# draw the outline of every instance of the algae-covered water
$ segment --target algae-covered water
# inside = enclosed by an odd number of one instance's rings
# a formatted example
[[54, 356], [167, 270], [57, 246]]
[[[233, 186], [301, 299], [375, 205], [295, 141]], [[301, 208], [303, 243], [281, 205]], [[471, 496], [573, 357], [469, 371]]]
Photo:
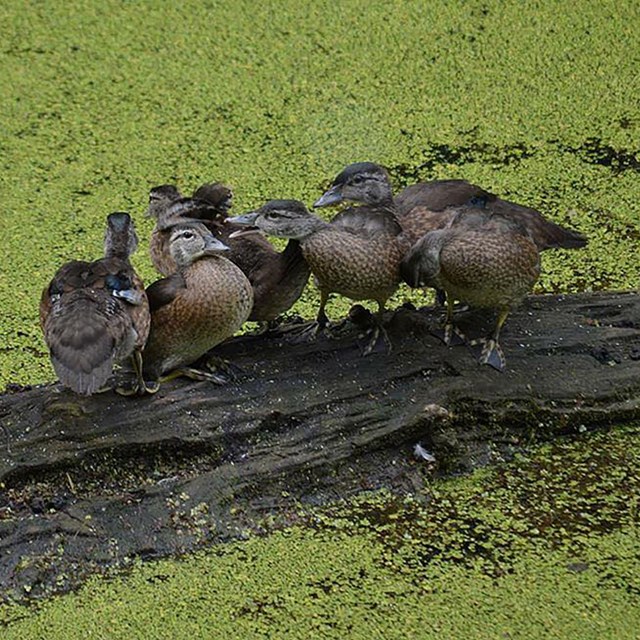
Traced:
[[[345, 163], [373, 160], [389, 166], [397, 188], [421, 179], [463, 177], [508, 198], [539, 208], [547, 217], [585, 232], [590, 240], [587, 250], [545, 253], [539, 292], [636, 288], [640, 279], [640, 5], [630, 0], [574, 4], [550, 0], [534, 2], [460, 1], [223, 1], [166, 3], [110, 0], [9, 2], [0, 4], [0, 234], [0, 387], [54, 380], [36, 317], [40, 292], [62, 261], [99, 257], [106, 214], [118, 209], [132, 212], [143, 241], [134, 262], [147, 281], [155, 279], [146, 251], [150, 222], [142, 218], [150, 186], [173, 181], [188, 192], [205, 181], [224, 180], [234, 187], [238, 212], [272, 197], [293, 197], [311, 203]], [[526, 534], [507, 554], [515, 558], [503, 575], [488, 574], [474, 563], [433, 563], [421, 540], [415, 543], [420, 568], [410, 564], [412, 543], [401, 543], [401, 560], [371, 531], [359, 527], [341, 534], [330, 527], [289, 531], [179, 563], [165, 563], [136, 571], [124, 582], [97, 582], [82, 594], [56, 601], [37, 614], [5, 609], [2, 638], [141, 637], [165, 637], [265, 637], [271, 623], [280, 637], [482, 637], [633, 638], [638, 628], [637, 496], [631, 502], [628, 482], [607, 487], [594, 483], [594, 494], [629, 502], [628, 517], [600, 525], [588, 519], [577, 535], [583, 547], [542, 545]], [[483, 530], [445, 509], [464, 544], [477, 545], [506, 517], [519, 526], [528, 503], [521, 510], [493, 515]], [[557, 496], [572, 496], [555, 485], [528, 502], [555, 503]], [[294, 310], [312, 316], [316, 296], [310, 289]], [[616, 475], [621, 459], [615, 457], [599, 466], [602, 476]], [[637, 432], [624, 434], [624, 447], [637, 449]], [[406, 533], [412, 541], [428, 531], [418, 524]], [[390, 509], [382, 498], [370, 508], [381, 514]], [[347, 306], [338, 300], [328, 310], [337, 317]], [[585, 467], [565, 482], [580, 484]], [[402, 288], [397, 302], [411, 295]], [[397, 512], [417, 513], [411, 505]]]
[[[2, 232], [0, 385], [35, 383], [54, 379], [36, 318], [39, 293], [63, 260], [99, 257], [106, 214], [123, 209], [134, 214], [143, 242], [134, 262], [149, 282], [155, 278], [146, 252], [150, 222], [142, 218], [150, 186], [174, 181], [187, 192], [205, 181], [220, 179], [234, 186], [238, 212], [255, 206], [270, 197], [293, 197], [311, 203], [345, 163], [368, 159], [388, 165], [398, 187], [418, 179], [465, 177], [499, 194], [536, 207], [555, 220], [578, 228], [591, 237], [588, 250], [545, 255], [540, 292], [635, 287], [640, 279], [638, 244], [640, 203], [640, 109], [639, 41], [640, 7], [634, 1], [588, 3], [578, 8], [563, 2], [422, 1], [370, 2], [225, 1], [165, 3], [107, 1], [4, 2], [0, 7], [0, 158], [0, 228]], [[311, 291], [295, 309], [307, 317], [313, 314]], [[346, 306], [332, 305], [336, 315]]]

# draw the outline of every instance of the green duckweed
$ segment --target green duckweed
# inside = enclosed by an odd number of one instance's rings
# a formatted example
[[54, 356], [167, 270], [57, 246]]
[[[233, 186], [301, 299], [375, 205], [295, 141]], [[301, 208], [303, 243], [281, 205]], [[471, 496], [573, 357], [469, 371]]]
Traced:
[[[111, 210], [129, 210], [135, 217], [142, 241], [134, 263], [148, 282], [156, 278], [146, 252], [151, 222], [143, 218], [150, 186], [175, 181], [186, 193], [205, 181], [220, 179], [234, 186], [239, 213], [273, 197], [293, 197], [311, 203], [343, 165], [364, 158], [388, 165], [398, 188], [417, 180], [464, 177], [506, 197], [534, 206], [556, 221], [579, 228], [591, 238], [587, 250], [546, 253], [538, 292], [636, 288], [640, 273], [637, 251], [639, 186], [639, 80], [635, 56], [640, 12], [635, 2], [601, 2], [578, 8], [551, 1], [522, 4], [475, 1], [462, 3], [406, 1], [382, 2], [248, 2], [123, 3], [117, 0], [65, 3], [50, 0], [28, 3], [8, 2], [0, 10], [0, 60], [4, 80], [0, 89], [0, 143], [4, 165], [0, 178], [2, 246], [0, 335], [7, 337], [0, 352], [0, 387], [54, 379], [37, 321], [39, 294], [60, 264], [72, 258], [93, 259], [100, 256], [105, 217]], [[311, 288], [294, 310], [308, 317], [315, 313], [317, 297]], [[335, 300], [329, 312], [338, 317], [349, 307], [346, 300]], [[402, 287], [393, 303], [421, 296]]]

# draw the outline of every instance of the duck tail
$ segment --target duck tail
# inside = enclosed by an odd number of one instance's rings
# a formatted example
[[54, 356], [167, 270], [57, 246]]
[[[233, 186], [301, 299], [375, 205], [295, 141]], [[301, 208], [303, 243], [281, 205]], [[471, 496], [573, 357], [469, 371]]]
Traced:
[[587, 243], [587, 239], [582, 233], [559, 225], [545, 218], [539, 214], [536, 216], [529, 216], [524, 220], [522, 220], [523, 224], [527, 229], [531, 238], [536, 245], [539, 251], [558, 248], [571, 249], [576, 249], [584, 247]]
[[52, 365], [61, 383], [79, 394], [88, 395], [95, 393], [103, 386], [112, 373], [117, 345], [115, 338], [110, 330], [108, 317], [95, 305], [95, 301], [85, 296], [80, 292], [65, 295], [64, 305], [57, 309], [53, 309], [45, 324], [45, 338], [50, 350]]
[[544, 241], [544, 246], [539, 247], [541, 250], [553, 248], [578, 249], [587, 246], [588, 240], [586, 236], [579, 232], [559, 225], [550, 221], [546, 221], [544, 232], [540, 234]]
[[499, 199], [490, 204], [490, 209], [494, 212], [516, 220], [526, 229], [539, 251], [556, 248], [577, 249], [586, 246], [588, 240], [582, 233], [562, 226], [545, 218], [540, 212], [535, 209], [507, 201]]

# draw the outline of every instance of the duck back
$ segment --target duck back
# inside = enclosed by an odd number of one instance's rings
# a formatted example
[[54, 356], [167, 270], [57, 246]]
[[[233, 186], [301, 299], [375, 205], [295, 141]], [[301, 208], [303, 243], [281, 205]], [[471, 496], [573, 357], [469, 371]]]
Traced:
[[[62, 383], [80, 394], [92, 394], [99, 390], [111, 375], [114, 364], [129, 357], [135, 348], [141, 348], [147, 338], [149, 330], [149, 309], [142, 285], [128, 262], [117, 258], [106, 258], [93, 262], [73, 261], [62, 266], [42, 295], [40, 305], [40, 320], [55, 372]], [[123, 291], [131, 292], [138, 289], [139, 298], [134, 305], [119, 297]]]

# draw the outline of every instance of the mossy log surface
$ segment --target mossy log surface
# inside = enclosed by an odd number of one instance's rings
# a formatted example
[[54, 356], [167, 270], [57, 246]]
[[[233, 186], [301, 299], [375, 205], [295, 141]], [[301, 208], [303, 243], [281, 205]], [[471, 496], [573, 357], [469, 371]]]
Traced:
[[[338, 340], [322, 338], [313, 343], [291, 344], [270, 336], [244, 336], [230, 341], [215, 352], [242, 368], [239, 380], [223, 387], [185, 380], [168, 383], [154, 396], [135, 399], [107, 393], [84, 399], [56, 385], [14, 390], [0, 397], [0, 592], [13, 598], [72, 587], [85, 574], [140, 557], [154, 557], [187, 551], [203, 544], [260, 531], [266, 517], [295, 518], [296, 504], [317, 505], [365, 490], [383, 488], [414, 493], [423, 483], [426, 474], [464, 471], [508, 456], [531, 441], [635, 419], [640, 413], [640, 297], [632, 292], [529, 297], [507, 322], [502, 339], [508, 365], [504, 374], [478, 364], [465, 346], [446, 348], [431, 332], [441, 319], [441, 309], [401, 309], [387, 315], [387, 329], [394, 351], [361, 358], [356, 326]], [[460, 327], [473, 337], [479, 333], [478, 316], [464, 311], [457, 316]], [[435, 465], [413, 457], [418, 441], [437, 458]]]

